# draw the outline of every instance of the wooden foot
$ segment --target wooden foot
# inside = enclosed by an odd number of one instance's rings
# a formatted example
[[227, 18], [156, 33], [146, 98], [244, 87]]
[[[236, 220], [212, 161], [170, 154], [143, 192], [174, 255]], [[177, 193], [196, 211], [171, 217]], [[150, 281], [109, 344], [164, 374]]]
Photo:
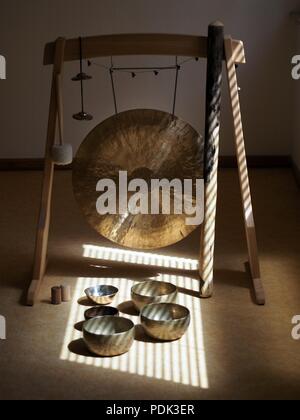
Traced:
[[257, 305], [265, 305], [266, 301], [265, 298], [265, 294], [264, 290], [262, 286], [262, 282], [260, 278], [257, 279], [252, 277], [250, 266], [249, 262], [246, 262], [245, 265], [245, 269], [249, 276], [252, 282], [253, 286], [253, 288], [254, 300]]

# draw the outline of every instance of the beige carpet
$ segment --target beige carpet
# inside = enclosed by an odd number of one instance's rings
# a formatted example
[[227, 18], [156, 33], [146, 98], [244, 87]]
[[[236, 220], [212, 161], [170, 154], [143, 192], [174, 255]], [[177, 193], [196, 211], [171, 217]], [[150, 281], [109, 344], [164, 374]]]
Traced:
[[[220, 174], [219, 203], [215, 273], [215, 293], [213, 299], [200, 301], [195, 292], [198, 286], [196, 278], [164, 275], [166, 279], [176, 282], [181, 287], [180, 300], [189, 306], [193, 319], [189, 332], [185, 338], [173, 344], [155, 344], [138, 333], [136, 342], [128, 355], [112, 359], [94, 358], [87, 353], [81, 341], [80, 324], [85, 306], [77, 305], [77, 298], [81, 296], [85, 285], [101, 281], [120, 285], [119, 301], [128, 301], [120, 309], [138, 323], [138, 318], [130, 306], [130, 285], [134, 282], [154, 275], [153, 270], [129, 271], [125, 267], [106, 269], [91, 267], [86, 256], [125, 260], [131, 254], [108, 250], [113, 246], [96, 235], [88, 226], [74, 203], [71, 187], [71, 173], [58, 172], [55, 181], [53, 212], [49, 249], [49, 264], [39, 303], [33, 309], [21, 305], [23, 293], [30, 281], [41, 178], [40, 172], [0, 173], [1, 193], [0, 244], [0, 314], [7, 318], [7, 341], [0, 341], [0, 399], [239, 399], [300, 398], [300, 342], [291, 339], [292, 317], [300, 312], [300, 195], [290, 170], [257, 170], [251, 172], [251, 179], [263, 278], [267, 296], [267, 306], [258, 308], [252, 301], [251, 286], [243, 265], [247, 258], [237, 177], [235, 170], [223, 170]], [[177, 245], [157, 252], [165, 257], [148, 256], [164, 265], [174, 260], [167, 257], [181, 257], [183, 266], [190, 264], [197, 258], [199, 232], [195, 232], [191, 237]], [[49, 305], [50, 286], [71, 283], [74, 295], [73, 302], [56, 307]]]

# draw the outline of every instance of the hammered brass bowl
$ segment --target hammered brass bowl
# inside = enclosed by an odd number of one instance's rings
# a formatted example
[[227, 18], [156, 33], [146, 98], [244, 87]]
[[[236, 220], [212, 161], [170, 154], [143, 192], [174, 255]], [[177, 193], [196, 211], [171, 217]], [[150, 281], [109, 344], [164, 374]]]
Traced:
[[182, 337], [187, 330], [190, 324], [190, 312], [186, 307], [172, 303], [161, 303], [159, 304], [152, 304], [145, 306], [141, 313], [141, 323], [145, 331], [150, 337], [163, 341], [173, 341]]
[[119, 315], [119, 311], [117, 308], [109, 306], [97, 306], [99, 307], [94, 307], [87, 310], [86, 310], [84, 315], [86, 320], [89, 320], [97, 317], [110, 316], [117, 316]]
[[131, 290], [131, 297], [135, 307], [140, 312], [146, 305], [153, 303], [174, 302], [176, 301], [178, 291], [176, 286], [170, 283], [154, 280], [139, 283], [133, 286]]
[[95, 303], [99, 305], [107, 305], [111, 303], [118, 292], [118, 290], [116, 287], [108, 285], [101, 285], [97, 286], [91, 287], [85, 290], [85, 293], [88, 298], [89, 299]]
[[127, 318], [111, 316], [106, 316], [102, 317], [94, 318], [84, 323], [83, 328], [83, 335], [84, 341], [89, 351], [96, 355], [104, 357], [110, 357], [120, 355], [129, 351], [133, 343], [135, 334], [135, 327], [133, 322]]

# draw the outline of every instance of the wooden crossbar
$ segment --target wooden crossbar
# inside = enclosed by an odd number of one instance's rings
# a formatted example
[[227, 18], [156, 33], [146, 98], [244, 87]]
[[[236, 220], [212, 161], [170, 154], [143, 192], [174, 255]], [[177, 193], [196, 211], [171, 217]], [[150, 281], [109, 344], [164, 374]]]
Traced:
[[[207, 37], [203, 36], [198, 36], [169, 34], [123, 34], [121, 35], [106, 35], [82, 38], [83, 48], [83, 58], [90, 59], [100, 57], [135, 55], [158, 55], [207, 58]], [[79, 60], [80, 56], [79, 51], [79, 42], [78, 38], [66, 40], [64, 62]], [[233, 46], [236, 63], [240, 64], [245, 63], [245, 58], [243, 42], [238, 40], [233, 40]], [[44, 53], [44, 65], [50, 65], [54, 64], [56, 41], [46, 45]], [[225, 61], [225, 51], [223, 58]]]

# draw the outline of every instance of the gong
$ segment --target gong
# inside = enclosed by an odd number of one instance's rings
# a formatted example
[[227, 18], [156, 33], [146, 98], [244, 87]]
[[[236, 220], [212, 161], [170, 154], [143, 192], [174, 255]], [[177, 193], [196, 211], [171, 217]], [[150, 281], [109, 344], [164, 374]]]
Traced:
[[[151, 180], [155, 179], [162, 180], [192, 180], [195, 185], [196, 179], [203, 178], [203, 141], [195, 129], [181, 119], [161, 111], [145, 109], [137, 109], [120, 113], [109, 118], [95, 127], [88, 135], [79, 148], [73, 163], [73, 188], [75, 197], [83, 214], [91, 226], [100, 234], [106, 238], [118, 244], [129, 248], [140, 249], [156, 249], [176, 243], [189, 235], [198, 226], [186, 225], [186, 214], [175, 214], [175, 210], [167, 214], [133, 214], [129, 211], [113, 214], [99, 214], [96, 204], [100, 194], [96, 187], [99, 180], [108, 179], [114, 181], [117, 189], [119, 188], [118, 180], [121, 171], [126, 171], [128, 182], [135, 179], [142, 179], [150, 186]], [[170, 200], [174, 202], [174, 194], [170, 193]], [[116, 194], [117, 200], [120, 195]]]

